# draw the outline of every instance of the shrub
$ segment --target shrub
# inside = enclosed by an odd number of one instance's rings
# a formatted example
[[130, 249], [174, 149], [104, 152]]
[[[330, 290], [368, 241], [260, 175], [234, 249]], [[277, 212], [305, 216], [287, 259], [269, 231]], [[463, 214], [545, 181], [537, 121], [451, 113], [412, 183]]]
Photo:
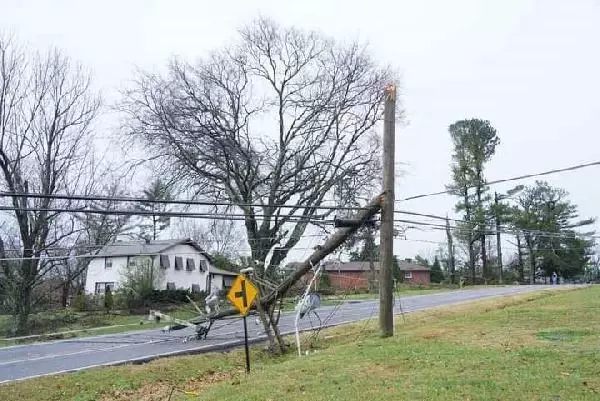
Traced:
[[75, 299], [73, 303], [73, 309], [81, 312], [86, 310], [86, 298], [82, 290], [78, 289]]
[[108, 289], [107, 287], [104, 297], [104, 308], [106, 312], [107, 313], [108, 313], [113, 309], [114, 305], [114, 301], [113, 297], [112, 292], [109, 287]]

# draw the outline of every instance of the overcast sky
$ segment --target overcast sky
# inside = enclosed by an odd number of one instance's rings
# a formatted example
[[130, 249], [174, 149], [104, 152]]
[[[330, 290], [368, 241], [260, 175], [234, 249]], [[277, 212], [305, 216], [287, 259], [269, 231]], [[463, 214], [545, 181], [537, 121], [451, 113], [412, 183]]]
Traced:
[[[450, 181], [449, 168], [451, 148], [447, 127], [456, 120], [475, 117], [489, 120], [497, 128], [501, 143], [486, 172], [487, 179], [491, 180], [599, 160], [600, 92], [600, 0], [482, 1], [401, 1], [250, 1], [154, 1], [144, 0], [64, 1], [0, 0], [0, 31], [10, 32], [34, 48], [43, 49], [53, 45], [64, 49], [70, 56], [93, 70], [95, 81], [109, 103], [118, 99], [117, 90], [133, 77], [134, 68], [159, 69], [171, 55], [178, 55], [192, 60], [233, 39], [237, 28], [259, 15], [269, 16], [283, 24], [319, 30], [338, 39], [358, 39], [369, 42], [375, 58], [398, 68], [402, 73], [400, 88], [408, 124], [397, 128], [396, 160], [404, 164], [405, 173], [398, 183], [397, 198], [442, 190]], [[598, 166], [545, 178], [552, 184], [566, 189], [584, 216], [598, 216]], [[432, 255], [437, 245], [413, 240], [443, 241], [444, 232], [408, 231], [408, 241], [395, 241], [395, 254], [409, 258], [417, 253]], [[396, 208], [434, 214], [453, 213], [454, 199], [448, 195], [399, 203]], [[114, 122], [114, 116], [104, 117], [99, 136], [106, 137]], [[494, 185], [499, 192], [510, 189], [513, 185]]]

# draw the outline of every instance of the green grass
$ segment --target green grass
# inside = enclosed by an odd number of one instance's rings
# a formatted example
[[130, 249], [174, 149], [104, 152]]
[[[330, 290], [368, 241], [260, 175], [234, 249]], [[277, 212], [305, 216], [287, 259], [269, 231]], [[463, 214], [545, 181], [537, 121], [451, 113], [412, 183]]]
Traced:
[[267, 357], [258, 346], [251, 348], [252, 372], [248, 378], [243, 372], [243, 351], [162, 359], [145, 365], [105, 368], [56, 377], [41, 378], [0, 387], [0, 399], [19, 400], [168, 400], [214, 400], [460, 400], [600, 400], [600, 286], [574, 291], [547, 291], [449, 306], [407, 315], [405, 323], [399, 318], [394, 338], [379, 339], [376, 322], [354, 324], [323, 331], [317, 341], [309, 334], [303, 336], [303, 349], [312, 348], [310, 355], [299, 358], [292, 353], [279, 358]]

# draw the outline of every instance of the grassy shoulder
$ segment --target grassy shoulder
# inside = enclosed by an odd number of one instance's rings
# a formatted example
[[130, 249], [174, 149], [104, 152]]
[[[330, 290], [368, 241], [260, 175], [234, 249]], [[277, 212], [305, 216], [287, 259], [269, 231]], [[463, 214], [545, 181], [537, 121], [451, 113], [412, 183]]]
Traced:
[[358, 323], [324, 331], [316, 339], [310, 334], [303, 335], [303, 349], [312, 349], [310, 355], [299, 358], [293, 354], [277, 358], [266, 357], [259, 346], [252, 347], [252, 374], [247, 378], [243, 372], [243, 351], [164, 359], [138, 366], [124, 366], [92, 370], [64, 376], [50, 377], [15, 383], [0, 387], [0, 394], [11, 400], [167, 400], [281, 400], [360, 400], [364, 399], [483, 400], [495, 399], [560, 400], [597, 400], [600, 396], [600, 380], [598, 376], [600, 336], [600, 285], [576, 291], [546, 291], [444, 307], [406, 315], [406, 320], [399, 319], [395, 337], [386, 339], [378, 338], [376, 321]]

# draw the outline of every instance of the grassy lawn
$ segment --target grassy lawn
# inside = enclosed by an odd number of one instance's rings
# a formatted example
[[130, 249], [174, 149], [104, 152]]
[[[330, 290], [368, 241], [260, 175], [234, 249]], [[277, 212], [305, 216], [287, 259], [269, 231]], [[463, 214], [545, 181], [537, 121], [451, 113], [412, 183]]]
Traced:
[[377, 333], [377, 322], [363, 322], [323, 331], [316, 341], [312, 335], [304, 335], [304, 350], [312, 343], [313, 353], [300, 359], [292, 354], [276, 358], [266, 357], [259, 346], [252, 347], [252, 374], [247, 378], [243, 372], [243, 351], [163, 359], [145, 365], [105, 368], [57, 377], [41, 378], [0, 387], [0, 400], [168, 400], [249, 400], [580, 400], [600, 400], [600, 285], [576, 291], [547, 291], [468, 303], [409, 314], [404, 322], [399, 318], [394, 338], [380, 339]]

